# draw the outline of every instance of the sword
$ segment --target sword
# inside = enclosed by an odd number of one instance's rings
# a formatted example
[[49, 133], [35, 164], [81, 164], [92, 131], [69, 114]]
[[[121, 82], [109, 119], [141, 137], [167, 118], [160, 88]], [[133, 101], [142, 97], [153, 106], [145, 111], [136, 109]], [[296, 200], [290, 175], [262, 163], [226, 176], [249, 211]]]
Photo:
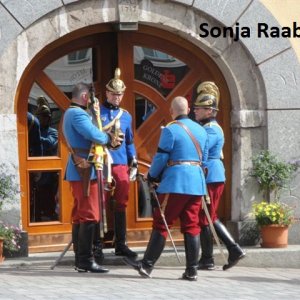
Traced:
[[144, 180], [148, 182], [149, 190], [155, 200], [160, 213], [160, 215], [162, 219], [168, 234], [169, 238], [171, 242], [177, 258], [179, 263], [181, 264], [181, 261], [176, 247], [170, 231], [166, 221], [165, 216], [162, 210], [158, 199], [157, 194], [153, 186], [144, 176], [144, 174], [138, 172], [137, 177], [142, 178], [142, 180]]
[[220, 243], [220, 241], [218, 237], [211, 219], [207, 206], [205, 199], [205, 197], [202, 197], [202, 206], [204, 210], [206, 216], [208, 220], [209, 226], [211, 230], [213, 236], [217, 244], [218, 248], [219, 249], [223, 260], [226, 266], [228, 263], [225, 257], [224, 252]]
[[[94, 164], [97, 176], [98, 194], [98, 199], [100, 219], [100, 238], [104, 238], [105, 233], [107, 233], [107, 222], [105, 202], [104, 182], [103, 175], [104, 158], [105, 150], [102, 146], [93, 143], [92, 147], [94, 151], [90, 151], [88, 158]], [[102, 131], [102, 125], [100, 117], [100, 106], [99, 99], [95, 98], [94, 91], [94, 87], [92, 86], [90, 91], [91, 101], [90, 111], [93, 119], [93, 123], [98, 127], [98, 129]]]
[[63, 251], [60, 255], [55, 261], [51, 267], [50, 268], [52, 271], [62, 259], [71, 246], [72, 245], [72, 241], [71, 239]]
[[98, 188], [98, 192], [99, 208], [101, 216], [100, 227], [100, 237], [103, 238], [104, 238], [105, 233], [107, 233], [107, 220], [105, 202], [104, 186], [103, 181], [103, 174], [102, 170], [96, 170], [97, 174]]

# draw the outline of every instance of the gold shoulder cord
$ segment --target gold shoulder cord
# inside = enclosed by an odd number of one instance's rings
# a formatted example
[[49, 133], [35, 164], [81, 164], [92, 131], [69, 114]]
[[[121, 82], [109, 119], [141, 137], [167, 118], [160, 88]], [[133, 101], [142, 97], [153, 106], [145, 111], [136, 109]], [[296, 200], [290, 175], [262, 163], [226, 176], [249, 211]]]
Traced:
[[171, 125], [177, 123], [176, 119], [175, 121], [172, 121], [167, 124], [166, 127]]
[[120, 110], [116, 117], [109, 123], [105, 126], [103, 128], [104, 132], [105, 131], [114, 125], [116, 121], [120, 119], [122, 114], [123, 114], [124, 111], [121, 107]]

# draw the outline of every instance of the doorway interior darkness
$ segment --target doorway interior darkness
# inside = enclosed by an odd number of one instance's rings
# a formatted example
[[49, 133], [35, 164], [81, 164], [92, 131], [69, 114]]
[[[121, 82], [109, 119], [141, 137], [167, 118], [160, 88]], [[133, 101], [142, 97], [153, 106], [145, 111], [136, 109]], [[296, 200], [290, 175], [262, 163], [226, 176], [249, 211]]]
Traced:
[[[63, 179], [68, 150], [61, 129], [62, 116], [70, 101], [72, 87], [78, 82], [93, 82], [97, 97], [102, 101], [105, 95], [105, 84], [113, 77], [115, 68], [120, 66], [122, 79], [127, 87], [121, 106], [132, 114], [136, 146], [138, 154], [140, 172], [147, 172], [147, 167], [156, 151], [161, 126], [165, 125], [170, 121], [169, 106], [172, 99], [178, 95], [184, 95], [192, 103], [198, 83], [207, 80], [215, 81], [220, 88], [221, 94], [219, 121], [224, 130], [226, 142], [224, 151], [227, 176], [227, 183], [220, 209], [220, 215], [223, 220], [228, 220], [230, 215], [231, 134], [230, 127], [230, 96], [225, 80], [217, 66], [208, 55], [188, 41], [163, 30], [140, 25], [137, 32], [115, 32], [109, 23], [85, 28], [72, 33], [48, 45], [33, 59], [21, 78], [18, 88], [17, 110], [20, 166], [20, 176], [22, 191], [22, 221], [24, 229], [29, 233], [29, 252], [56, 250], [62, 249], [70, 237], [70, 218], [72, 203], [72, 198], [68, 184]], [[129, 245], [143, 245], [147, 241], [151, 226], [151, 208], [148, 200], [138, 183], [132, 183], [130, 191], [130, 199], [127, 211], [128, 235]], [[41, 95], [44, 99], [51, 112], [50, 125], [52, 133], [44, 136], [48, 143], [43, 149], [49, 147], [49, 151], [38, 152], [36, 144], [32, 144], [32, 130]], [[108, 223], [109, 231], [106, 237], [107, 244], [111, 242], [113, 236], [112, 209], [108, 203]], [[182, 236], [175, 230], [175, 240], [180, 241]]]

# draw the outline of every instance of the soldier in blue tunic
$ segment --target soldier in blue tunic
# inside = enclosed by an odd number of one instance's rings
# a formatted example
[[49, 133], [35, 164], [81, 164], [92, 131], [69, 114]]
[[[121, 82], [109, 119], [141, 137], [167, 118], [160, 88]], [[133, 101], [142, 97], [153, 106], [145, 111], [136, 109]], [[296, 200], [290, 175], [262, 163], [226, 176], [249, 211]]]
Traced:
[[[72, 237], [73, 247], [75, 254], [75, 267], [79, 272], [88, 271], [98, 273], [104, 273], [109, 271], [95, 262], [92, 249], [95, 229], [95, 225], [99, 223], [100, 219], [100, 210], [98, 186], [95, 166], [88, 163], [87, 158], [93, 143], [102, 145], [119, 146], [122, 140], [121, 136], [114, 136], [110, 133], [101, 132], [98, 127], [94, 125], [89, 115], [86, 110], [90, 100], [89, 86], [80, 82], [74, 88], [72, 92], [72, 101], [70, 107], [65, 111], [63, 122], [63, 132], [69, 147], [70, 153], [66, 169], [65, 179], [70, 182], [74, 199], [72, 214]], [[87, 174], [89, 185], [87, 190], [84, 184], [85, 178], [80, 175], [83, 170], [78, 169], [79, 165], [85, 166], [89, 166]]]
[[[182, 276], [182, 279], [192, 281], [197, 280], [197, 273], [199, 249], [199, 214], [202, 196], [206, 194], [206, 187], [204, 174], [200, 164], [207, 159], [207, 133], [200, 125], [188, 118], [189, 109], [187, 100], [183, 97], [175, 97], [171, 104], [171, 114], [174, 121], [163, 128], [161, 134], [157, 152], [154, 157], [148, 175], [149, 182], [160, 182], [157, 190], [158, 198], [165, 216], [167, 224], [171, 227], [176, 219], [180, 218], [181, 231], [184, 235], [184, 239], [186, 259], [186, 269]], [[149, 277], [154, 267], [164, 248], [167, 235], [167, 230], [161, 217], [158, 206], [153, 210], [153, 230], [146, 251], [142, 260], [136, 261], [128, 258], [124, 258], [125, 263], [133, 267], [142, 277]]]
[[[106, 86], [106, 99], [100, 108], [101, 119], [102, 125], [104, 130], [118, 130], [124, 133], [124, 140], [118, 149], [111, 150], [110, 153], [112, 157], [112, 173], [115, 183], [115, 188], [112, 195], [114, 206], [114, 231], [115, 255], [119, 256], [136, 257], [137, 253], [130, 250], [126, 244], [126, 209], [128, 201], [130, 182], [136, 180], [137, 167], [136, 150], [134, 144], [132, 125], [132, 117], [129, 112], [120, 107], [126, 87], [124, 83], [120, 78], [120, 70], [118, 67], [115, 72], [115, 77], [108, 82]], [[97, 247], [100, 248], [100, 238], [98, 238]]]
[[[208, 135], [208, 160], [204, 162], [204, 167], [207, 171], [206, 181], [210, 202], [208, 206], [209, 211], [212, 222], [218, 236], [227, 248], [229, 253], [228, 264], [223, 266], [224, 271], [234, 266], [239, 260], [245, 256], [244, 252], [234, 240], [226, 228], [221, 222], [217, 216], [217, 212], [222, 194], [224, 189], [225, 179], [225, 169], [222, 161], [223, 157], [224, 134], [222, 129], [216, 120], [216, 116], [218, 111], [219, 95], [219, 90], [214, 82], [202, 82], [197, 89], [198, 95], [194, 105], [195, 119], [202, 124]], [[198, 267], [199, 270], [214, 270], [213, 247], [213, 240], [207, 217], [202, 209], [199, 216], [200, 220], [201, 233], [200, 237], [201, 247], [201, 256]]]

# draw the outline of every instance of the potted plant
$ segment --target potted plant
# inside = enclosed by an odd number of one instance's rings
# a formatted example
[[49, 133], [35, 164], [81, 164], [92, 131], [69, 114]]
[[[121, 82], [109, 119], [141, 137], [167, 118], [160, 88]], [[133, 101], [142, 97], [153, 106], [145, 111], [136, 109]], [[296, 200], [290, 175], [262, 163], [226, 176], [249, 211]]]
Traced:
[[268, 201], [264, 200], [253, 204], [253, 212], [256, 222], [260, 229], [262, 241], [261, 247], [287, 247], [288, 239], [288, 227], [293, 223], [293, 208], [284, 203], [280, 202], [280, 192], [289, 185], [292, 176], [297, 169], [297, 165], [287, 162], [280, 161], [277, 157], [267, 150], [263, 150], [258, 155], [254, 156], [252, 160], [253, 166], [250, 175], [255, 178], [259, 186], [259, 190], [263, 193], [264, 199], [268, 199]]
[[285, 204], [278, 201], [270, 203], [263, 201], [262, 202], [253, 204], [253, 211], [257, 224], [259, 227], [261, 232], [262, 242], [261, 246], [268, 248], [272, 247], [276, 247], [280, 248], [287, 247], [288, 239], [288, 228], [292, 223], [294, 219], [293, 214], [293, 209], [289, 206]]
[[2, 251], [0, 254], [0, 262], [4, 260], [4, 256], [3, 253], [11, 254], [14, 252], [18, 251], [20, 248], [19, 242], [21, 238], [21, 230], [17, 227], [0, 222], [0, 240], [2, 240], [1, 247], [0, 245]]
[[[0, 262], [4, 260], [3, 252], [9, 255], [14, 252], [18, 251], [20, 248], [19, 241], [21, 237], [21, 231], [19, 228], [6, 224], [2, 221], [0, 221]], [[18, 191], [17, 185], [15, 182], [15, 176], [9, 173], [7, 166], [3, 162], [0, 166], [0, 212], [1, 212], [5, 203], [11, 203], [13, 202]]]

